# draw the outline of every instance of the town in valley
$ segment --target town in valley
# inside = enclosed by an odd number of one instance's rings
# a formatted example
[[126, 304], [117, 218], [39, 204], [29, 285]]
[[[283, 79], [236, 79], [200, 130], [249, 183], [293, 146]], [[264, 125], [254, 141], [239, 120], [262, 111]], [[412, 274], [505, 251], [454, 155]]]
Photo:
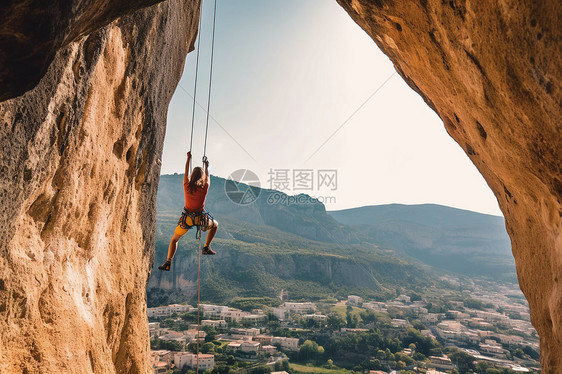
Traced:
[[463, 284], [462, 291], [455, 290], [458, 278], [443, 279], [454, 287], [427, 294], [403, 291], [390, 300], [366, 300], [359, 296], [349, 295], [346, 300], [335, 300], [328, 302], [291, 301], [287, 292], [281, 292], [279, 299], [259, 298], [238, 299], [230, 305], [199, 304], [199, 308], [186, 304], [177, 304], [147, 308], [151, 341], [151, 352], [154, 373], [190, 373], [198, 370], [209, 374], [244, 373], [342, 373], [393, 374], [540, 373], [538, 334], [531, 324], [528, 305], [516, 284], [498, 284], [474, 281], [470, 284]]

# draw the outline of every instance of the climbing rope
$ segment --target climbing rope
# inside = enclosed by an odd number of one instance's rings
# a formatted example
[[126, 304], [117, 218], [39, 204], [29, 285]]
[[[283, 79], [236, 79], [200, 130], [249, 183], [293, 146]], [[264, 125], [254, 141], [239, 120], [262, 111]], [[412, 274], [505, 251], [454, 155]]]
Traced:
[[201, 243], [201, 232], [199, 227], [197, 227], [197, 234], [199, 242], [198, 269], [198, 288], [197, 311], [197, 326], [196, 337], [197, 351], [196, 349], [197, 354], [196, 373], [199, 373], [199, 356], [200, 334], [199, 335], [200, 327], [200, 291], [201, 269], [201, 250], [202, 252]]
[[207, 139], [209, 122], [210, 113], [211, 95], [212, 81], [213, 67], [214, 53], [215, 31], [216, 18], [217, 0], [215, 0], [214, 3], [213, 19], [212, 28], [211, 54], [210, 67], [209, 84], [208, 93], [207, 110], [206, 123], [205, 136], [203, 156], [205, 162], [206, 156]]
[[[201, 238], [201, 230], [202, 218], [200, 218], [197, 226], [196, 237], [199, 243], [198, 254], [198, 282], [197, 287], [198, 291], [197, 296], [197, 319], [196, 342], [196, 372], [199, 373], [199, 362], [200, 340], [200, 306], [201, 284], [201, 255], [202, 251]], [[215, 30], [216, 18], [217, 0], [215, 0], [214, 3], [212, 30], [211, 52], [209, 82], [207, 106], [207, 111], [205, 131], [203, 156], [202, 161], [204, 167], [207, 161], [206, 153], [208, 134], [208, 129], [210, 113], [210, 109], [212, 82], [213, 65], [214, 55]], [[192, 150], [194, 123], [194, 117], [196, 101], [197, 78], [199, 62], [199, 53], [201, 37], [201, 31], [202, 17], [200, 14], [199, 27], [199, 35], [197, 49], [197, 57], [195, 78], [193, 102], [190, 143], [190, 151]], [[190, 174], [191, 172], [191, 163], [190, 165]]]
[[[198, 40], [197, 43], [196, 62], [194, 82], [193, 107], [192, 108], [191, 126], [189, 150], [191, 153], [192, 149], [193, 139], [195, 110], [196, 106], [196, 101], [197, 83], [199, 63], [199, 57], [201, 37], [201, 33], [200, 33], [202, 22], [202, 17], [200, 13], [198, 30], [199, 30]], [[191, 162], [189, 166], [190, 174], [192, 169]]]

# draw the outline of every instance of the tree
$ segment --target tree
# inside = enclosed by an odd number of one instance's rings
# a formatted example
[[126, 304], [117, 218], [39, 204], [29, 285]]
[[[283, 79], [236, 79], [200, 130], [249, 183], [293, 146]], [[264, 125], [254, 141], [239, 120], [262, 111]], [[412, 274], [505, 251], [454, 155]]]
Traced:
[[230, 369], [228, 366], [224, 365], [219, 365], [217, 366], [216, 366], [212, 369], [211, 374], [228, 374], [230, 370]]
[[485, 361], [481, 361], [476, 364], [476, 372], [479, 374], [485, 374], [487, 369], [490, 368], [492, 368], [494, 366], [490, 363]]
[[345, 325], [345, 323], [339, 314], [330, 314], [327, 319], [327, 323], [328, 327], [329, 328], [333, 330], [338, 330]]
[[346, 313], [347, 327], [352, 328], [356, 328], [358, 323], [358, 319], [357, 315], [353, 314], [348, 310]]
[[414, 292], [413, 291], [410, 295], [410, 299], [412, 302], [417, 301], [421, 301], [422, 299], [421, 295], [418, 294]]
[[298, 356], [299, 360], [306, 361], [316, 360], [320, 358], [324, 353], [324, 347], [320, 346], [315, 342], [310, 340], [306, 340], [300, 348], [298, 352]]
[[538, 352], [536, 352], [533, 348], [529, 346], [525, 346], [523, 349], [523, 352], [531, 357], [532, 359], [537, 360], [538, 360], [540, 356]]
[[461, 374], [466, 373], [470, 370], [474, 371], [476, 368], [474, 364], [474, 359], [471, 355], [459, 350], [457, 350], [448, 356], [454, 364], [455, 363], [458, 369]]
[[201, 352], [204, 353], [214, 352], [215, 345], [211, 342], [207, 342], [202, 345], [200, 349]]
[[262, 365], [251, 368], [250, 367], [247, 371], [248, 374], [270, 374], [271, 372], [271, 368], [268, 366]]
[[212, 326], [205, 326], [201, 329], [206, 332], [205, 341], [208, 342], [209, 342], [216, 339], [217, 330]]
[[375, 313], [373, 311], [369, 310], [370, 311], [364, 311], [360, 312], [360, 316], [364, 324], [372, 323], [376, 323], [377, 321], [377, 317]]

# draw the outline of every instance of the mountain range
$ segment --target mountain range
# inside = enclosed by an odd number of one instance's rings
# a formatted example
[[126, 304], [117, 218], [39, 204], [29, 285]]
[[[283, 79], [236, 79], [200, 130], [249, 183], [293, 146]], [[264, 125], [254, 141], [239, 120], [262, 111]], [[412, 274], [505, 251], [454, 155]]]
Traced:
[[[254, 187], [213, 176], [205, 208], [221, 223], [213, 245], [217, 255], [201, 257], [201, 300], [212, 302], [225, 302], [237, 297], [276, 297], [282, 290], [293, 300], [331, 300], [353, 294], [383, 300], [405, 290], [420, 292], [436, 284], [436, 276], [445, 272], [471, 276], [487, 276], [502, 280], [513, 278], [514, 267], [502, 218], [436, 205], [407, 206], [395, 204], [327, 212], [324, 205], [302, 194], [302, 199], [290, 199], [282, 192]], [[198, 270], [198, 243], [191, 231], [181, 239], [170, 272], [160, 272], [156, 267], [165, 260], [168, 244], [183, 206], [182, 174], [161, 175], [157, 199], [156, 243], [153, 271], [147, 287], [149, 306], [189, 300], [196, 295]], [[237, 204], [231, 200], [233, 187], [251, 198], [248, 204]]]
[[515, 264], [511, 252], [511, 243], [506, 231], [503, 217], [484, 214], [433, 204], [410, 205], [390, 204], [389, 205], [371, 206], [328, 212], [330, 215], [340, 222], [352, 226], [363, 241], [375, 243], [379, 246], [401, 252], [415, 258], [428, 265], [469, 276], [486, 276], [498, 280], [515, 279]]

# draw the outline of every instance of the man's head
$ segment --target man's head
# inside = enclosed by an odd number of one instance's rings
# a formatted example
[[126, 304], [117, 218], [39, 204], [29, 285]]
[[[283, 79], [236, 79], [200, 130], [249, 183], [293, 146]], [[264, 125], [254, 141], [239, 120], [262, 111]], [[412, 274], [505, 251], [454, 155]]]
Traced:
[[199, 187], [203, 187], [206, 175], [205, 174], [205, 173], [201, 167], [195, 167], [192, 172], [191, 175], [189, 182], [189, 189], [191, 193], [194, 193], [197, 188]]

